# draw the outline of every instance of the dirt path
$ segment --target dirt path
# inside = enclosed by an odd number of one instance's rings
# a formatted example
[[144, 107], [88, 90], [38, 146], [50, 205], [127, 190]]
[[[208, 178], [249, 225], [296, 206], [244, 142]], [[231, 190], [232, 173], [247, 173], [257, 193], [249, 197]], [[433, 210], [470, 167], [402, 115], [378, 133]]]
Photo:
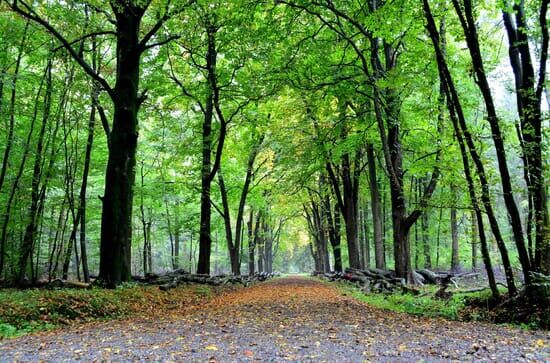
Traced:
[[550, 362], [550, 332], [531, 332], [491, 325], [453, 322], [435, 319], [420, 318], [378, 310], [342, 295], [334, 288], [310, 279], [297, 277], [281, 279], [227, 293], [214, 299], [205, 306], [182, 315], [176, 314], [159, 319], [145, 318], [92, 324], [0, 342], [0, 362], [25, 361], [122, 361], [231, 362], [416, 362], [481, 361], [510, 362]]

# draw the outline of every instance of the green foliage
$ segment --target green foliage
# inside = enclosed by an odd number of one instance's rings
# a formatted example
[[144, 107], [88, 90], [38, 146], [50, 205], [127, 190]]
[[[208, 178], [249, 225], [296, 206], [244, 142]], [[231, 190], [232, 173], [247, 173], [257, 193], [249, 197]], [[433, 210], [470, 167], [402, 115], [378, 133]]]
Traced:
[[465, 307], [463, 295], [455, 295], [449, 300], [433, 299], [433, 289], [426, 291], [430, 295], [422, 296], [415, 296], [411, 294], [383, 294], [373, 293], [365, 294], [358, 289], [342, 282], [339, 286], [343, 293], [350, 295], [359, 300], [380, 308], [392, 311], [432, 317], [440, 317], [453, 320], [460, 320], [460, 313]]
[[[439, 75], [421, 7], [410, 1], [379, 2], [379, 9], [372, 11], [362, 1], [314, 2], [292, 0], [293, 7], [277, 2], [198, 0], [152, 1], [142, 21], [142, 36], [165, 15], [170, 15], [149, 44], [159, 44], [143, 53], [140, 82], [147, 95], [140, 109], [133, 226], [132, 269], [135, 274], [143, 273], [143, 245], [149, 224], [154, 272], [173, 269], [172, 249], [176, 235], [181, 243], [177, 265], [193, 272], [197, 259], [202, 121], [202, 109], [211, 89], [205, 67], [207, 24], [216, 25], [218, 101], [222, 113], [231, 119], [221, 163], [233, 225], [244, 181], [248, 154], [261, 134], [265, 137], [255, 165], [254, 184], [246, 200], [246, 213], [269, 210], [271, 221], [286, 220], [274, 260], [277, 271], [303, 271], [311, 268], [310, 241], [302, 208], [330, 161], [337, 166], [345, 156], [363, 152], [367, 143], [374, 145], [385, 221], [384, 241], [388, 268], [393, 268], [390, 188], [373, 101], [374, 85], [382, 92], [393, 89], [398, 93], [400, 134], [403, 153], [404, 191], [408, 212], [419, 206], [413, 182], [430, 174], [435, 165], [435, 152], [440, 144], [444, 150], [437, 165], [441, 171], [436, 191], [423, 211], [428, 217], [427, 237], [432, 259], [441, 269], [450, 266], [450, 208], [458, 209], [461, 265], [469, 268], [475, 235], [472, 231], [471, 208], [460, 153], [448, 115], [439, 109]], [[75, 217], [94, 84], [52, 36], [40, 26], [9, 10], [9, 1], [1, 1], [0, 10], [0, 70], [0, 83], [4, 89], [0, 101], [0, 153], [4, 153], [10, 116], [14, 116], [15, 130], [5, 181], [0, 194], [0, 216], [6, 215], [6, 265], [1, 277], [9, 279], [18, 262], [18, 248], [29, 221], [28, 211], [36, 146], [38, 142], [37, 126], [26, 144], [34, 113], [38, 124], [44, 114], [44, 91], [38, 88], [48, 59], [53, 60], [53, 88], [51, 114], [47, 124], [40, 182], [44, 196], [29, 274], [33, 279], [59, 277]], [[514, 265], [519, 265], [504, 207], [489, 125], [484, 118], [484, 104], [473, 76], [471, 62], [461, 25], [449, 2], [430, 0], [437, 22], [446, 21], [446, 56], [462, 103], [469, 128], [488, 174], [491, 196]], [[484, 62], [495, 96], [506, 143], [515, 196], [525, 219], [529, 205], [523, 180], [519, 141], [515, 131], [515, 101], [500, 6], [495, 1], [481, 1], [474, 4]], [[81, 2], [32, 1], [38, 13], [71, 41], [93, 32], [105, 32], [73, 43], [88, 63], [96, 62], [102, 77], [112, 85], [116, 74], [116, 51], [112, 8], [106, 0], [91, 0], [88, 8]], [[95, 274], [98, 270], [100, 226], [105, 167], [108, 153], [107, 138], [96, 114], [95, 135], [88, 181], [86, 244], [90, 269]], [[394, 49], [398, 66], [373, 83], [369, 36], [378, 37]], [[213, 263], [217, 272], [228, 272], [229, 265], [223, 220], [215, 210], [212, 217]], [[541, 1], [526, 1], [529, 36], [534, 40], [540, 38], [537, 15]], [[425, 262], [419, 222], [411, 229], [412, 258], [421, 268]], [[367, 210], [371, 202], [365, 160], [361, 158], [360, 207]], [[97, 96], [110, 124], [115, 110], [104, 91]], [[221, 206], [220, 190], [215, 177], [210, 197], [214, 206]], [[543, 161], [548, 159], [548, 127], [543, 127]], [[24, 153], [29, 152], [18, 185], [14, 184]], [[214, 118], [214, 146], [218, 141], [220, 122]], [[76, 278], [76, 260], [70, 260], [69, 278]], [[369, 240], [374, 240], [369, 211], [366, 223]], [[10, 213], [6, 213], [10, 188], [15, 190]], [[243, 271], [249, 242], [244, 229]], [[22, 67], [15, 76], [17, 54], [22, 53]], [[498, 251], [491, 244], [490, 253], [498, 266]], [[12, 111], [11, 90], [17, 91]], [[548, 112], [544, 112], [544, 126], [548, 125]], [[339, 17], [329, 4], [344, 15]]]
[[547, 325], [548, 314], [542, 309], [525, 321], [515, 321], [513, 312], [502, 309], [492, 310], [494, 303], [489, 289], [470, 293], [456, 293], [447, 301], [433, 297], [437, 287], [422, 287], [420, 296], [409, 294], [387, 294], [373, 293], [365, 294], [357, 288], [347, 283], [338, 283], [337, 285], [344, 295], [348, 295], [375, 307], [391, 311], [435, 318], [442, 318], [460, 321], [483, 321], [511, 324], [527, 329], [544, 329]]

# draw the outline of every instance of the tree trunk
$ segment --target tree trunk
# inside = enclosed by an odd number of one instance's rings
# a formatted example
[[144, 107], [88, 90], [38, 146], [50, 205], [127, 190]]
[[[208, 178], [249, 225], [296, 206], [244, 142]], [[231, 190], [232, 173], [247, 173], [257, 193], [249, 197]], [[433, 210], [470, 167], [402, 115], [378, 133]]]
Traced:
[[[230, 260], [232, 273], [237, 276], [240, 275], [240, 259], [239, 252], [240, 250], [236, 243], [233, 242], [233, 235], [231, 223], [229, 203], [228, 202], [227, 190], [226, 189], [221, 168], [218, 172], [218, 177], [221, 196], [222, 200], [223, 212], [222, 217], [224, 221], [225, 232], [226, 240], [228, 248]], [[240, 237], [235, 236], [237, 240]], [[240, 235], [240, 229], [239, 232]]]
[[255, 245], [254, 236], [255, 234], [253, 230], [253, 212], [252, 208], [250, 208], [248, 224], [247, 223], [248, 229], [248, 241], [249, 245], [248, 246], [248, 273], [251, 277], [255, 272]]
[[[86, 199], [88, 178], [91, 159], [91, 154], [93, 146], [97, 99], [99, 90], [95, 89], [92, 96], [93, 100], [92, 102], [88, 127], [88, 135], [85, 154], [84, 167], [82, 176], [82, 180], [79, 198], [79, 206], [78, 213], [80, 216], [80, 233], [79, 237], [80, 243], [81, 260], [84, 280], [88, 284], [90, 281], [86, 243], [86, 209], [87, 203]], [[93, 53], [94, 59], [96, 53], [95, 40], [93, 41]]]
[[478, 261], [477, 252], [478, 248], [477, 243], [477, 234], [475, 221], [476, 215], [475, 216], [475, 211], [473, 211], [472, 210], [470, 219], [471, 227], [471, 232], [472, 264], [472, 271], [477, 271], [478, 267], [477, 263]]
[[[5, 257], [7, 240], [7, 232], [9, 227], [9, 223], [11, 215], [11, 209], [13, 205], [14, 199], [19, 186], [19, 183], [23, 174], [31, 145], [30, 145], [32, 136], [34, 132], [35, 123], [38, 116], [38, 108], [39, 104], [38, 100], [42, 91], [48, 72], [46, 71], [40, 83], [34, 102], [34, 108], [30, 126], [24, 146], [24, 150], [18, 170], [13, 182], [7, 202], [2, 226], [2, 230], [0, 238], [0, 272], [3, 271], [5, 261]], [[16, 275], [15, 278], [17, 282], [20, 282], [23, 276], [24, 272], [19, 270], [21, 262], [21, 258], [19, 258]], [[24, 251], [20, 251], [20, 256], [22, 256], [21, 252], [27, 253]]]
[[263, 255], [261, 242], [261, 238], [260, 234], [261, 234], [262, 212], [263, 211], [258, 211], [258, 213], [256, 217], [256, 221], [254, 229], [254, 240], [253, 244], [257, 253], [258, 256], [257, 261], [258, 273], [264, 272], [263, 271]]
[[[457, 211], [455, 206], [453, 205], [450, 211], [451, 235], [452, 244], [451, 255], [451, 272], [456, 273], [460, 270], [459, 249], [458, 231], [457, 216]], [[456, 188], [451, 184], [451, 195], [456, 195]]]
[[17, 280], [20, 284], [23, 280], [27, 267], [28, 262], [34, 248], [35, 240], [35, 236], [37, 231], [38, 223], [40, 192], [40, 182], [42, 175], [41, 167], [43, 160], [44, 137], [49, 119], [50, 113], [52, 90], [52, 65], [51, 60], [49, 58], [45, 73], [46, 90], [45, 90], [42, 123], [39, 133], [35, 153], [31, 191], [31, 203], [29, 209], [28, 223], [22, 243], [20, 247], [19, 255]]
[[[509, 41], [509, 57], [515, 79], [515, 85], [517, 97], [517, 109], [520, 120], [519, 137], [525, 169], [524, 175], [528, 190], [530, 204], [529, 213], [534, 216], [535, 232], [535, 251], [534, 260], [531, 259], [532, 269], [550, 274], [550, 225], [547, 204], [546, 187], [544, 178], [545, 164], [543, 160], [542, 117], [541, 107], [543, 90], [545, 86], [546, 68], [549, 38], [547, 21], [548, 1], [542, 1], [539, 14], [539, 19], [542, 41], [540, 48], [541, 57], [538, 78], [538, 84], [535, 84], [535, 73], [530, 48], [529, 25], [526, 20], [523, 2], [513, 4], [513, 13], [515, 17], [515, 24], [511, 13], [503, 7], [503, 18]], [[525, 267], [525, 262], [521, 264]], [[525, 259], [525, 256], [519, 258]]]
[[474, 182], [470, 172], [469, 160], [467, 154], [466, 145], [474, 163], [481, 186], [481, 199], [485, 208], [492, 230], [500, 250], [504, 267], [510, 295], [514, 295], [516, 291], [514, 280], [506, 247], [502, 240], [500, 232], [492, 207], [489, 195], [489, 190], [484, 168], [466, 124], [459, 97], [456, 91], [452, 77], [447, 66], [444, 48], [445, 40], [443, 32], [440, 36], [435, 25], [428, 0], [423, 0], [423, 6], [429, 32], [435, 51], [440, 77], [443, 81], [444, 89], [447, 99], [447, 105], [455, 133], [460, 147], [464, 170], [467, 181], [470, 198], [476, 214], [482, 255], [487, 272], [490, 286], [494, 297], [498, 298], [499, 294], [496, 284], [484, 231], [483, 218], [476, 196]]
[[221, 170], [219, 167], [218, 175], [223, 211], [222, 218], [224, 219], [226, 239], [230, 257], [231, 267], [233, 275], [238, 276], [240, 275], [240, 253], [242, 242], [242, 235], [244, 219], [244, 211], [248, 194], [254, 171], [254, 163], [260, 149], [261, 144], [263, 141], [263, 135], [252, 148], [248, 157], [246, 174], [244, 183], [241, 192], [237, 214], [235, 237], [233, 240], [233, 236], [227, 192]]
[[[12, 81], [10, 105], [8, 113], [9, 115], [9, 123], [7, 131], [7, 138], [2, 161], [2, 166], [0, 170], [0, 192], [2, 189], [8, 167], [9, 158], [13, 144], [13, 140], [15, 124], [15, 107], [17, 95], [17, 84], [19, 77], [19, 72], [26, 42], [29, 23], [26, 22], [24, 31], [19, 48], [15, 64], [15, 68]], [[0, 257], [0, 274], [2, 273], [3, 263], [3, 251]]]
[[370, 241], [369, 237], [368, 218], [368, 208], [366, 204], [362, 207], [362, 221], [361, 226], [363, 238], [362, 239], [363, 246], [362, 251], [362, 256], [363, 268], [366, 269], [370, 267]]
[[272, 261], [273, 253], [272, 248], [273, 244], [272, 233], [272, 228], [267, 222], [265, 219], [263, 225], [264, 229], [263, 234], [264, 232], [264, 252], [265, 268], [265, 272], [270, 273], [272, 272]]
[[180, 234], [180, 230], [176, 224], [175, 235], [175, 241], [174, 248], [175, 246], [174, 257], [174, 266], [173, 264], [174, 269], [179, 269], [180, 267], [180, 238], [181, 238]]
[[[63, 134], [63, 144], [65, 160], [65, 192], [67, 196], [67, 200], [69, 205], [70, 216], [72, 221], [72, 226], [64, 256], [64, 260], [62, 268], [62, 279], [67, 280], [73, 251], [77, 253], [76, 242], [76, 238], [78, 227], [80, 223], [80, 215], [78, 215], [78, 209], [75, 205], [74, 184], [76, 179], [77, 163], [75, 162], [76, 156], [76, 148], [74, 144], [70, 145], [68, 143], [72, 130], [67, 128], [67, 122], [62, 122]], [[78, 275], [79, 273], [79, 262], [75, 265]], [[77, 140], [78, 138], [78, 128], [77, 130]]]
[[[397, 277], [404, 278], [409, 282], [414, 282], [411, 266], [410, 255], [410, 244], [408, 238], [410, 229], [422, 214], [426, 203], [431, 197], [435, 189], [440, 172], [438, 165], [441, 149], [439, 144], [436, 154], [436, 162], [428, 185], [425, 189], [419, 205], [411, 214], [407, 216], [403, 177], [404, 173], [402, 168], [403, 154], [401, 143], [400, 120], [400, 105], [398, 93], [394, 89], [388, 88], [381, 91], [375, 83], [373, 103], [376, 120], [382, 144], [387, 171], [390, 177], [390, 190], [392, 210], [395, 270]], [[380, 40], [376, 38], [371, 38], [371, 63], [375, 73], [375, 79], [379, 79], [396, 67], [398, 54], [388, 43], [382, 41], [385, 60], [385, 68], [380, 59]], [[371, 6], [376, 7], [376, 1]]]
[[506, 150], [497, 114], [488, 80], [485, 71], [479, 43], [475, 20], [473, 19], [471, 0], [464, 0], [464, 7], [461, 7], [457, 0], [453, 0], [453, 4], [458, 15], [462, 26], [470, 54], [474, 71], [476, 75], [476, 82], [485, 102], [487, 117], [491, 130], [492, 137], [498, 162], [499, 173], [501, 178], [503, 196], [513, 232], [515, 242], [523, 272], [525, 283], [529, 284], [531, 277], [530, 275], [531, 265], [525, 244], [520, 214], [516, 203], [514, 197], [509, 170], [507, 162]]
[[340, 231], [341, 227], [340, 220], [340, 213], [337, 205], [334, 205], [334, 210], [332, 214], [331, 209], [332, 207], [330, 201], [330, 197], [328, 193], [325, 193], [325, 202], [324, 209], [326, 217], [326, 222], [328, 226], [328, 234], [332, 249], [333, 253], [334, 261], [334, 267], [335, 271], [339, 272], [343, 271], [342, 263], [341, 248], [341, 236]]
[[431, 251], [429, 233], [429, 215], [428, 211], [425, 211], [422, 216], [421, 221], [422, 239], [424, 259], [424, 269], [431, 269], [432, 267]]
[[371, 206], [373, 225], [374, 242], [375, 260], [376, 268], [385, 270], [386, 266], [383, 242], [382, 214], [381, 209], [380, 196], [376, 171], [376, 163], [373, 144], [369, 143], [366, 148], [367, 152], [368, 170], [371, 201]]
[[139, 38], [140, 23], [145, 9], [139, 6], [129, 5], [125, 3], [112, 3], [113, 10], [116, 15], [117, 25], [117, 74], [113, 97], [114, 113], [112, 130], [110, 134], [108, 159], [105, 180], [105, 191], [102, 200], [102, 210], [99, 279], [109, 287], [114, 287], [120, 283], [131, 279], [132, 212], [133, 200], [133, 192], [135, 177], [136, 151], [138, 137], [137, 126], [137, 115], [142, 101], [138, 96], [140, 73], [140, 60], [141, 52]]

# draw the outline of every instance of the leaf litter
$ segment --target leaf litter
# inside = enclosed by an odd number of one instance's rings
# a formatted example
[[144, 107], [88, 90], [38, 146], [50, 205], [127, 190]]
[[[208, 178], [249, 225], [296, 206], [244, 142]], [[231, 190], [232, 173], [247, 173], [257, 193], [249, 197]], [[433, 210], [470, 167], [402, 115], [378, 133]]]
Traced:
[[375, 308], [344, 295], [335, 287], [305, 277], [288, 277], [274, 280], [246, 288], [228, 290], [205, 300], [197, 300], [177, 308], [115, 321], [85, 324], [0, 342], [0, 362], [27, 361], [59, 362], [81, 360], [85, 361], [198, 362], [437, 362], [462, 361], [489, 362], [545, 362], [550, 360], [550, 333], [545, 331], [526, 331], [515, 328], [481, 323], [465, 323], [390, 312]]

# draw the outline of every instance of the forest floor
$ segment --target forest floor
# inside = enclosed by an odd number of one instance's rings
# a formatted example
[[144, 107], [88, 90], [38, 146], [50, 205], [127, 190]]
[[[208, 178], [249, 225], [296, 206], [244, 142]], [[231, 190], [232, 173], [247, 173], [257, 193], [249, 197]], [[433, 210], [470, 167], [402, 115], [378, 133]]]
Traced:
[[134, 317], [115, 321], [92, 323], [0, 341], [0, 361], [103, 361], [262, 362], [435, 362], [460, 361], [541, 362], [550, 361], [550, 331], [529, 331], [483, 323], [467, 323], [415, 316], [378, 309], [345, 295], [336, 287], [305, 277], [285, 277], [245, 288], [230, 290], [194, 307], [155, 316]]

